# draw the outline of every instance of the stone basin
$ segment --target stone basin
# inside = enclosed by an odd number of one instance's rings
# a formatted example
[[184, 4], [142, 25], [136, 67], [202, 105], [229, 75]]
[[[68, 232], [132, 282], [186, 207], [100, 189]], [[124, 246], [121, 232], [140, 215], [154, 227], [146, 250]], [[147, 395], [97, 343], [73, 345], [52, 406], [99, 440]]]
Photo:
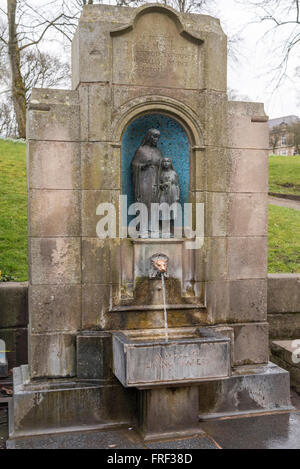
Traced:
[[132, 331], [120, 331], [113, 333], [113, 370], [115, 375], [124, 387], [150, 388], [154, 386], [173, 384], [187, 384], [228, 378], [231, 374], [231, 343], [230, 338], [221, 335], [206, 328], [190, 328], [186, 329], [169, 329], [168, 334], [169, 338], [167, 343], [164, 329]]

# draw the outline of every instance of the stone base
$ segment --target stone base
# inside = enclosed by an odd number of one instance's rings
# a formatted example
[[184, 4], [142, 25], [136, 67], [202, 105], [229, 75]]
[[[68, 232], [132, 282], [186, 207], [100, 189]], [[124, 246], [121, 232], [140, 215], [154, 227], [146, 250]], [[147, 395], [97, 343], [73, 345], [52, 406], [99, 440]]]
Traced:
[[9, 409], [9, 432], [10, 438], [55, 433], [61, 433], [108, 428], [123, 425], [132, 426], [136, 413], [136, 395], [135, 390], [126, 390], [117, 382], [107, 382], [91, 380], [89, 381], [65, 379], [63, 380], [29, 381], [28, 366], [24, 366], [14, 369], [14, 396]]
[[290, 380], [289, 373], [272, 363], [259, 366], [245, 366], [236, 368], [232, 375], [229, 379], [212, 382], [202, 383], [199, 386], [199, 393], [200, 399], [199, 408], [200, 410], [199, 415], [200, 421], [225, 417], [230, 417], [240, 415], [292, 410], [293, 409], [290, 399]]
[[189, 386], [179, 386], [157, 387], [153, 389], [124, 389], [119, 382], [99, 380], [66, 380], [29, 381], [28, 366], [23, 366], [14, 370], [14, 398], [10, 404], [9, 427], [10, 441], [27, 438], [40, 435], [62, 434], [66, 435], [78, 432], [77, 438], [86, 438], [86, 433], [96, 430], [108, 430], [113, 428], [134, 427], [141, 436], [144, 441], [187, 437], [189, 435], [202, 434], [201, 421], [220, 417], [254, 413], [285, 411], [293, 409], [290, 402], [289, 373], [271, 363], [264, 366], [255, 366], [239, 367], [230, 378], [218, 381], [200, 383]]
[[150, 440], [168, 439], [180, 436], [182, 437], [196, 434], [203, 433], [199, 425], [198, 416], [197, 412], [199, 399], [199, 390], [198, 386], [187, 386], [181, 387], [175, 387], [148, 389], [139, 391], [139, 425], [140, 431], [145, 441]]

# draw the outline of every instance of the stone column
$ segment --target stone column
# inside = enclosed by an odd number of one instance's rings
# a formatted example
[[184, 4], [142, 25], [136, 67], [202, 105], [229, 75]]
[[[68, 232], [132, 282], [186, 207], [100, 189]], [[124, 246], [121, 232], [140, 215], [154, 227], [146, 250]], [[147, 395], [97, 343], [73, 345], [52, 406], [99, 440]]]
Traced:
[[70, 377], [75, 375], [76, 366], [75, 359], [76, 332], [81, 326], [81, 223], [80, 210], [81, 204], [80, 181], [80, 134], [79, 97], [77, 91], [48, 90], [33, 90], [29, 105], [28, 118], [28, 182], [29, 204], [29, 272], [30, 276], [29, 295], [29, 361], [31, 378], [50, 377]]
[[227, 131], [227, 148], [220, 150], [216, 159], [216, 176], [208, 181], [208, 187], [212, 192], [207, 192], [211, 202], [207, 205], [214, 214], [211, 218], [215, 224], [219, 219], [218, 226], [212, 226], [212, 236], [223, 237], [224, 246], [221, 251], [215, 248], [210, 250], [211, 266], [216, 264], [216, 268], [208, 272], [207, 301], [209, 318], [214, 323], [230, 323], [234, 329], [234, 365], [266, 363], [268, 359], [267, 289], [267, 282], [268, 176], [268, 132], [267, 117], [262, 104], [256, 103], [228, 102]]

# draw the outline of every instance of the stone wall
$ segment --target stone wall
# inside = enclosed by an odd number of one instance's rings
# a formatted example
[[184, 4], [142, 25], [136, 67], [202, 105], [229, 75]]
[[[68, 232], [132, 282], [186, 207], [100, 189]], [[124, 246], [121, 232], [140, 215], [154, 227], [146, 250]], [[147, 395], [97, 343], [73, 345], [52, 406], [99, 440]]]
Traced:
[[0, 339], [5, 341], [8, 352], [7, 354], [9, 370], [20, 365], [28, 363], [27, 343], [28, 311], [28, 283], [0, 283]]
[[270, 339], [300, 339], [300, 273], [297, 274], [269, 274], [268, 279], [268, 319], [270, 330]]

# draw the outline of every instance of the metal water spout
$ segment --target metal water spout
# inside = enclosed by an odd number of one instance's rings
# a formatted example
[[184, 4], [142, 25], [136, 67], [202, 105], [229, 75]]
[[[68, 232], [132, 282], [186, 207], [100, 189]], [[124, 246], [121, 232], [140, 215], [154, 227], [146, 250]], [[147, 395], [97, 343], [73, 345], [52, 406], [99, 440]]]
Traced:
[[168, 262], [169, 260], [167, 256], [163, 254], [156, 254], [151, 257], [151, 265], [149, 275], [150, 278], [161, 278], [162, 286], [163, 301], [164, 311], [164, 322], [166, 342], [168, 342], [168, 323], [167, 316], [166, 297], [165, 278], [169, 277], [168, 276]]

